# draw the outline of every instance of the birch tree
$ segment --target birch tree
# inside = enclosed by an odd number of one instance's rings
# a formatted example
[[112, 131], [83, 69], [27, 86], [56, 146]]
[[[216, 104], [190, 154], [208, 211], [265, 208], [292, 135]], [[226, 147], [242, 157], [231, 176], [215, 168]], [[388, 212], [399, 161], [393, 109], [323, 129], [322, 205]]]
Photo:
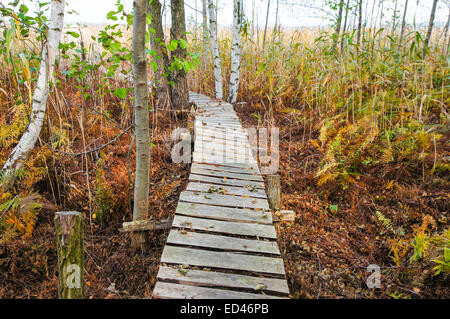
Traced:
[[361, 40], [362, 30], [362, 4], [363, 6], [362, 0], [359, 0], [358, 9], [359, 10], [358, 17], [358, 23], [357, 40], [357, 47], [359, 51], [359, 49]]
[[438, 0], [433, 0], [433, 4], [430, 16], [427, 33], [425, 41], [424, 51], [426, 48], [428, 48], [432, 33], [434, 22], [436, 9]]
[[349, 1], [351, 0], [347, 0], [347, 2], [345, 6], [345, 15], [343, 29], [343, 33], [342, 31], [343, 36], [341, 38], [341, 52], [343, 52], [344, 42], [344, 36], [347, 30], [348, 13], [349, 11]]
[[268, 21], [270, 6], [270, 0], [268, 0], [268, 2], [266, 14], [265, 27], [264, 26], [263, 42], [262, 47], [263, 51], [264, 51], [266, 39], [266, 35], [267, 31]]
[[234, 0], [233, 29], [233, 38], [231, 52], [231, 67], [230, 84], [228, 102], [232, 103], [236, 103], [239, 86], [239, 82], [241, 59], [241, 34], [243, 11], [243, 0]]
[[208, 44], [209, 35], [208, 34], [208, 24], [207, 7], [206, 0], [202, 0], [202, 8], [203, 26], [202, 24], [203, 32], [203, 51], [205, 51]]
[[171, 106], [171, 88], [169, 84], [167, 75], [169, 64], [169, 58], [164, 41], [165, 37], [162, 24], [162, 19], [161, 4], [159, 0], [151, 0], [149, 3], [148, 10], [151, 17], [151, 22], [148, 27], [149, 31], [150, 42], [151, 50], [153, 50], [152, 59], [154, 66], [154, 77], [153, 92], [156, 101], [155, 104], [156, 108], [160, 109]]
[[[186, 45], [186, 28], [185, 17], [184, 0], [171, 0], [171, 9], [172, 25], [170, 31], [172, 41], [178, 41], [178, 45], [171, 55], [172, 63], [176, 60], [182, 61], [185, 60], [187, 54]], [[187, 75], [185, 70], [182, 66], [181, 68], [175, 68], [172, 72], [171, 78], [174, 83], [172, 90], [172, 102], [175, 107], [180, 109], [187, 108], [189, 101], [189, 95], [187, 81]]]
[[[134, 107], [135, 128], [136, 150], [136, 171], [134, 194], [133, 221], [145, 219], [148, 212], [149, 177], [150, 159], [149, 115], [148, 106], [147, 67], [145, 48], [146, 40], [146, 26], [147, 6], [148, 0], [134, 0], [133, 5], [134, 10], [133, 23], [132, 53], [134, 77], [134, 90], [135, 94]], [[140, 232], [134, 234], [134, 246], [141, 247], [145, 242], [144, 233]]]
[[221, 100], [223, 97], [223, 93], [222, 82], [223, 84], [221, 66], [220, 54], [218, 46], [217, 31], [217, 23], [215, 9], [216, 11], [213, 0], [208, 0], [208, 10], [210, 26], [209, 28], [210, 34], [210, 42], [212, 54], [213, 55], [214, 71], [215, 84], [216, 98]]
[[404, 35], [406, 23], [406, 17], [408, 6], [408, 4], [409, 0], [406, 0], [404, 8], [403, 16], [402, 21], [400, 36], [399, 43], [401, 47], [402, 43]]
[[340, 33], [342, 17], [343, 14], [344, 0], [340, 0], [339, 4], [337, 20], [336, 19], [335, 36], [333, 42], [334, 43], [333, 45], [334, 49], [336, 49], [337, 43]]
[[1, 182], [6, 189], [13, 185], [16, 171], [21, 168], [28, 158], [31, 152], [34, 148], [41, 131], [45, 117], [47, 100], [49, 92], [49, 83], [53, 73], [55, 59], [57, 54], [64, 22], [64, 18], [65, 0], [51, 0], [51, 16], [46, 39], [42, 51], [42, 57], [36, 86], [32, 100], [32, 108], [28, 127], [4, 164], [0, 174], [3, 177]]

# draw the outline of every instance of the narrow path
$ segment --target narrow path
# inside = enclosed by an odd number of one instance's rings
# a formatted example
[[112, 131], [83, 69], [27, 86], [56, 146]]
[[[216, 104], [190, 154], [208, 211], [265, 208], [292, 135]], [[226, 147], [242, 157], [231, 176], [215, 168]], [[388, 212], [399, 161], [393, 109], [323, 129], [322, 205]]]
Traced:
[[162, 256], [156, 283], [153, 294], [154, 298], [198, 299], [217, 298], [235, 299], [250, 298], [278, 298], [287, 296], [289, 291], [285, 277], [284, 266], [276, 240], [276, 233], [272, 220], [261, 174], [252, 153], [247, 134], [243, 128], [231, 104], [214, 100], [200, 94], [190, 93], [190, 99], [197, 107], [194, 127], [195, 137], [193, 160], [189, 182], [185, 191], [181, 193], [172, 226]]

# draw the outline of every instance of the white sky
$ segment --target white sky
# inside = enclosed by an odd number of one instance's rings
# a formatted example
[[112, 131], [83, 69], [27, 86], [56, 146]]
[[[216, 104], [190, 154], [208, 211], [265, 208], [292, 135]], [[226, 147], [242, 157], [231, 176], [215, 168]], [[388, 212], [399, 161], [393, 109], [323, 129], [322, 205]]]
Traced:
[[[311, 9], [310, 7], [320, 7], [326, 9], [322, 4], [325, 0], [279, 0], [280, 4], [279, 13], [281, 27], [299, 27], [323, 25], [329, 24], [326, 13], [320, 10]], [[68, 5], [68, 10], [76, 10], [80, 15], [66, 15], [66, 23], [85, 23], [100, 24], [107, 23], [106, 14], [110, 11], [115, 9], [116, 0], [66, 0]], [[410, 0], [408, 8], [408, 22], [412, 24], [414, 13], [416, 13], [416, 24], [425, 23], [428, 21], [431, 8], [432, 0]], [[245, 13], [249, 20], [252, 18], [253, 8], [255, 8], [255, 21], [261, 28], [264, 24], [268, 0], [245, 0]], [[232, 8], [233, 0], [218, 0], [219, 6], [218, 23], [223, 26], [232, 24]], [[201, 0], [185, 0], [186, 8], [186, 19], [190, 22], [195, 22], [195, 6], [201, 12]], [[435, 20], [437, 25], [446, 23], [449, 11], [448, 7], [444, 0], [440, 0]], [[385, 0], [384, 12], [386, 20], [392, 16], [394, 5], [394, 0]], [[273, 26], [275, 21], [275, 13], [277, 0], [271, 0], [271, 4], [269, 16], [269, 26]], [[31, 12], [37, 6], [38, 0], [20, 0], [29, 6]], [[367, 1], [367, 11], [364, 4], [364, 12], [372, 12], [373, 0], [364, 0], [365, 4]], [[126, 10], [131, 11], [133, 0], [122, 0]], [[398, 10], [403, 12], [403, 5], [406, 0], [398, 0], [399, 5]], [[197, 12], [197, 23], [201, 23], [201, 13]], [[12, 0], [0, 0], [3, 3], [7, 3]], [[161, 0], [161, 2], [170, 3], [170, 0]], [[170, 24], [170, 17], [166, 17], [166, 21]], [[375, 8], [375, 17], [377, 11]]]

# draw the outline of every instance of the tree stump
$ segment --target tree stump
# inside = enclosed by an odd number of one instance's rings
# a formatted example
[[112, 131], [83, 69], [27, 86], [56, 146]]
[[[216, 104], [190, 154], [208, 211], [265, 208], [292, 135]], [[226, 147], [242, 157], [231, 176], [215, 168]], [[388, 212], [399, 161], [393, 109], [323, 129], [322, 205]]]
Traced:
[[59, 276], [58, 295], [60, 299], [84, 299], [84, 251], [83, 247], [84, 235], [84, 230], [83, 217], [80, 212], [70, 211], [66, 212], [57, 212], [55, 218], [55, 225], [57, 240], [58, 266]]
[[280, 209], [281, 199], [281, 189], [280, 176], [278, 175], [269, 175], [267, 176], [268, 184], [268, 195], [269, 205], [270, 209], [274, 210], [278, 210]]

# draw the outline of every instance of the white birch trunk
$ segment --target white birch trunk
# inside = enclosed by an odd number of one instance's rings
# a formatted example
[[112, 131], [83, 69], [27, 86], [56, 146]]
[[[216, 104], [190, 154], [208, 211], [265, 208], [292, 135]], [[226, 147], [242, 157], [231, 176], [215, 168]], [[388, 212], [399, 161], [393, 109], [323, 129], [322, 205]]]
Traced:
[[51, 16], [47, 36], [47, 40], [44, 45], [42, 52], [42, 59], [36, 86], [33, 96], [29, 125], [16, 146], [11, 153], [3, 166], [1, 172], [3, 186], [8, 187], [14, 183], [15, 171], [21, 168], [24, 163], [28, 159], [29, 155], [34, 148], [43, 125], [46, 110], [46, 106], [49, 90], [49, 81], [53, 73], [55, 58], [57, 54], [62, 31], [64, 23], [64, 18], [65, 0], [51, 0]]
[[[134, 195], [133, 221], [145, 219], [148, 212], [149, 176], [150, 160], [150, 150], [148, 98], [147, 75], [147, 64], [145, 50], [146, 28], [147, 0], [133, 0], [134, 11], [132, 49], [135, 96], [134, 105], [136, 148], [136, 171]], [[142, 237], [136, 241], [143, 241]]]
[[241, 28], [242, 24], [243, 8], [243, 4], [242, 0], [234, 0], [233, 30], [233, 36], [231, 52], [231, 67], [230, 84], [228, 102], [232, 103], [232, 104], [236, 103], [239, 86], [240, 67], [241, 61]]
[[210, 26], [210, 43], [213, 57], [214, 67], [214, 72], [216, 95], [216, 99], [223, 99], [222, 76], [221, 65], [220, 54], [218, 46], [217, 31], [217, 23], [215, 10], [215, 6], [213, 0], [208, 0], [208, 6]]

